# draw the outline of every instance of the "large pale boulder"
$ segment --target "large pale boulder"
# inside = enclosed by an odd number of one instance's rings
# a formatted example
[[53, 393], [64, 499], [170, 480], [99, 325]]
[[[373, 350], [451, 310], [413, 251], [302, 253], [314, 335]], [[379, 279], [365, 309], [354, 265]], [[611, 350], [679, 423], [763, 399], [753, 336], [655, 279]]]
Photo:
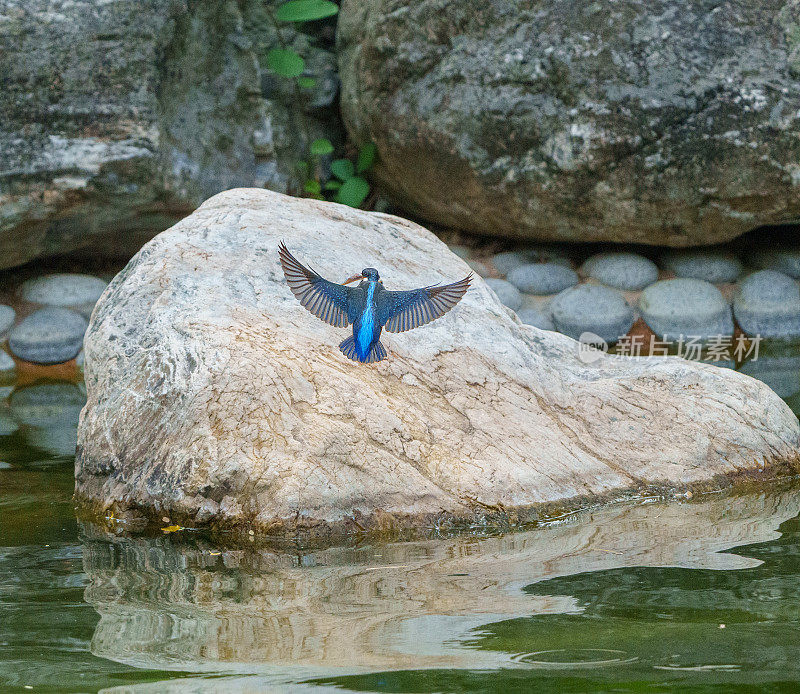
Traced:
[[358, 142], [375, 141], [379, 152], [378, 177], [404, 207], [431, 221], [487, 234], [545, 239], [630, 241], [677, 246], [707, 244], [729, 239], [762, 224], [800, 218], [800, 4], [795, 0], [728, 0], [724, 2], [679, 2], [675, 0], [624, 0], [596, 2], [510, 0], [480, 4], [447, 0], [343, 0], [338, 30], [343, 117]]
[[580, 359], [573, 339], [521, 324], [480, 279], [448, 316], [407, 334], [384, 334], [390, 358], [370, 367], [347, 361], [336, 347], [347, 332], [324, 324], [301, 307], [285, 284], [276, 253], [280, 241], [325, 276], [339, 281], [365, 266], [378, 267], [389, 288], [408, 288], [463, 277], [469, 267], [430, 232], [404, 219], [244, 188], [214, 196], [189, 217], [148, 243], [110, 284], [94, 309], [85, 344], [88, 402], [81, 415], [76, 473], [78, 498], [99, 510], [137, 510], [193, 525], [205, 522], [276, 531], [303, 526], [338, 530], [461, 520], [532, 518], [541, 504], [604, 500], [620, 493], [714, 485], [787, 466], [798, 470], [800, 427], [790, 409], [764, 384], [735, 372], [673, 358], [629, 359], [601, 355], [589, 364]]
[[284, 25], [281, 36], [307, 58], [307, 74], [317, 78], [317, 86], [298, 97], [285, 81], [270, 77], [265, 65], [268, 50], [280, 44], [267, 12], [278, 0], [244, 3], [231, 0], [192, 2], [185, 0], [0, 0], [0, 268], [21, 264], [34, 258], [83, 248], [130, 255], [154, 234], [169, 226], [209, 196], [233, 186], [252, 185], [287, 191], [296, 162], [307, 153], [306, 135], [292, 112], [305, 108], [312, 137], [319, 130], [318, 119], [326, 119], [326, 131], [334, 140], [339, 126], [329, 107], [337, 92], [334, 54], [316, 46], [310, 37]]

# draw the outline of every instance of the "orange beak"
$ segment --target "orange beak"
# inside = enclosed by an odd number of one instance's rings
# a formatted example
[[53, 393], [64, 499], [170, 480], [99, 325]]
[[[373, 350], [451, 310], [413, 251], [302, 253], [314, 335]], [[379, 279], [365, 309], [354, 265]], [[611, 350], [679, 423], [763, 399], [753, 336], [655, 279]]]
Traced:
[[348, 279], [343, 283], [344, 285], [360, 280], [364, 279], [363, 275], [361, 274], [357, 274]]

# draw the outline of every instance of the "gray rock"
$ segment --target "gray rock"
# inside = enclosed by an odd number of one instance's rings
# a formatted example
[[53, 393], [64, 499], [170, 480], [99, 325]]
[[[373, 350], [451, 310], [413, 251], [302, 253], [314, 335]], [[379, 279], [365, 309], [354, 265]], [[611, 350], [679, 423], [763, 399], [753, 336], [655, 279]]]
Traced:
[[87, 317], [107, 285], [104, 280], [90, 275], [66, 273], [64, 274], [53, 274], [29, 279], [20, 285], [17, 292], [20, 297], [31, 302], [52, 306], [73, 307]]
[[487, 278], [493, 274], [493, 270], [483, 260], [472, 258], [465, 261], [472, 270], [481, 277]]
[[529, 262], [538, 263], [553, 263], [572, 268], [573, 264], [568, 251], [563, 245], [555, 244], [536, 244], [521, 251], [522, 256]]
[[26, 427], [26, 439], [29, 444], [55, 455], [74, 456], [77, 439], [77, 426], [81, 410], [85, 402], [85, 397], [76, 384], [67, 382], [41, 383], [15, 390], [12, 394], [9, 401], [12, 413], [17, 420]]
[[288, 292], [276, 252], [280, 241], [326, 276], [337, 277], [358, 258], [392, 278], [390, 288], [419, 286], [436, 279], [461, 276], [464, 264], [434, 234], [406, 220], [252, 189], [221, 193], [138, 253], [97, 303], [86, 340], [88, 402], [81, 414], [75, 475], [77, 499], [101, 510], [123, 500], [152, 517], [203, 518], [219, 529], [241, 527], [295, 538], [306, 527], [316, 535], [355, 532], [353, 518], [365, 529], [436, 524], [491, 522], [486, 506], [501, 504], [528, 519], [542, 504], [582, 498], [599, 501], [651, 483], [666, 491], [790, 466], [800, 470], [800, 422], [765, 384], [726, 369], [703, 368], [681, 359], [630, 359], [602, 354], [590, 365], [581, 360], [575, 341], [556, 332], [533, 330], [520, 324], [479, 277], [450, 313], [416, 330], [381, 337], [389, 356], [379, 363], [364, 366], [345, 359], [336, 346], [351, 331], [333, 328], [314, 317]]
[[658, 277], [658, 268], [652, 261], [638, 254], [632, 253], [620, 252], [616, 253], [603, 253], [595, 255], [586, 260], [582, 267], [584, 274], [594, 278], [610, 287], [626, 290], [640, 290], [656, 281]]
[[462, 245], [455, 244], [453, 245], [449, 245], [448, 247], [452, 253], [463, 259], [466, 259], [470, 257], [471, 253], [470, 249]]
[[555, 326], [551, 317], [548, 313], [531, 307], [521, 308], [517, 313], [520, 320], [525, 324], [533, 326], [543, 330], [555, 330]]
[[655, 333], [665, 339], [677, 339], [680, 335], [705, 339], [714, 336], [730, 336], [733, 332], [733, 324], [730, 307], [719, 290], [713, 284], [696, 279], [681, 278], [656, 282], [644, 290], [638, 303], [644, 320]]
[[800, 357], [796, 356], [788, 357], [775, 357], [764, 355], [756, 359], [745, 362], [741, 367], [740, 371], [765, 383], [778, 395], [782, 398], [789, 398], [800, 392]]
[[664, 268], [674, 273], [677, 277], [698, 279], [713, 283], [728, 283], [736, 281], [742, 272], [742, 262], [730, 252], [711, 250], [688, 250], [686, 251], [674, 251], [666, 253], [661, 256], [661, 261]]
[[41, 428], [56, 427], [75, 427], [82, 407], [85, 403], [85, 397], [76, 384], [65, 381], [39, 383], [16, 389], [9, 399], [11, 410], [17, 420], [24, 425]]
[[536, 263], [519, 266], [509, 273], [506, 279], [521, 291], [529, 294], [542, 295], [555, 294], [578, 283], [578, 276], [573, 269], [555, 263]]
[[388, 214], [392, 214], [392, 203], [390, 199], [383, 195], [379, 195], [375, 201], [374, 206], [374, 211]]
[[0, 436], [7, 436], [16, 432], [19, 427], [18, 423], [4, 412], [0, 412]]
[[269, 2], [239, 3], [233, 0], [193, 3], [177, 0], [112, 1], [80, 0], [53, 3], [49, 0], [1, 0], [0, 5], [0, 44], [3, 48], [3, 108], [0, 123], [0, 174], [4, 191], [0, 197], [0, 268], [21, 264], [39, 256], [86, 248], [128, 256], [154, 235], [215, 192], [237, 186], [264, 186], [283, 191], [297, 186], [295, 163], [307, 155], [304, 130], [298, 123], [299, 112], [305, 109], [311, 138], [326, 136], [338, 144], [344, 135], [336, 109], [330, 107], [338, 93], [335, 54], [320, 41], [318, 29], [283, 23], [281, 40], [305, 57], [305, 75], [316, 79], [315, 85], [296, 94], [294, 81], [272, 75], [267, 68], [267, 53], [281, 44], [268, 14]]
[[74, 458], [77, 444], [77, 426], [78, 422], [77, 417], [70, 426], [63, 426], [44, 428], [27, 428], [25, 439], [27, 444], [47, 452], [54, 456]]
[[30, 315], [12, 329], [9, 338], [9, 346], [12, 353], [22, 360], [44, 364], [54, 364], [68, 361], [76, 356], [82, 347], [84, 334], [87, 326], [86, 320], [79, 314], [69, 309], [52, 307], [41, 309]]
[[519, 309], [522, 303], [522, 295], [516, 287], [505, 280], [492, 278], [487, 278], [484, 282], [494, 291], [498, 298], [504, 305], [513, 310]]
[[736, 362], [731, 359], [702, 358], [696, 361], [699, 363], [706, 364], [711, 366], [715, 366], [719, 368], [732, 369], [736, 369]]
[[800, 391], [792, 396], [783, 399], [786, 403], [792, 410], [796, 416], [800, 416]]
[[[403, 206], [421, 218], [483, 234], [556, 240], [602, 240], [678, 246], [709, 244], [732, 238], [762, 224], [800, 217], [797, 122], [800, 105], [800, 8], [796, 0], [730, 0], [723, 5], [711, 2], [677, 3], [673, 0], [597, 2], [505, 0], [478, 12], [474, 3], [419, 0], [398, 10], [397, 0], [343, 0], [338, 27], [342, 112], [349, 131], [357, 142], [376, 142], [379, 154], [374, 174]], [[449, 171], [464, 185], [442, 186], [442, 171]]]
[[794, 278], [800, 278], [800, 250], [796, 249], [761, 249], [750, 254], [748, 261], [753, 267], [774, 270]]
[[749, 335], [759, 335], [763, 337], [788, 339], [800, 337], [800, 288], [795, 280], [785, 274], [772, 270], [762, 270], [748, 276], [739, 284], [734, 300], [734, 314], [742, 330]]
[[16, 316], [15, 310], [9, 306], [0, 304], [0, 338], [4, 338], [14, 324]]
[[553, 321], [557, 330], [577, 340], [584, 332], [594, 333], [610, 344], [615, 342], [629, 331], [634, 321], [634, 312], [619, 292], [602, 286], [585, 284], [565, 290], [553, 299], [550, 305]]
[[552, 300], [553, 296], [527, 294], [523, 293], [522, 296], [522, 304], [520, 308], [533, 308], [549, 314], [549, 305]]
[[499, 274], [506, 275], [513, 270], [525, 264], [526, 260], [520, 252], [511, 251], [494, 254], [492, 261]]
[[14, 370], [16, 367], [15, 363], [13, 359], [9, 354], [2, 350], [0, 350], [0, 372], [5, 372]]
[[75, 359], [76, 365], [79, 369], [83, 370], [85, 362], [85, 354], [84, 350], [81, 350]]

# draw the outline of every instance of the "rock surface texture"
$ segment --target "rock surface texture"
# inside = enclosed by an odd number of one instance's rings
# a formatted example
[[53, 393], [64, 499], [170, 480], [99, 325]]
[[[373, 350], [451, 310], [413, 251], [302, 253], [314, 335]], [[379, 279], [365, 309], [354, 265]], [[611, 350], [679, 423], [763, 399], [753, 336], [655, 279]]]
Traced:
[[667, 0], [576, 3], [564, 0], [463, 3], [446, 0], [343, 0], [338, 31], [343, 117], [357, 142], [375, 141], [379, 152], [378, 175], [402, 206], [431, 221], [481, 233], [546, 239], [632, 241], [681, 247], [730, 239], [761, 224], [789, 220], [800, 216], [800, 4], [795, 0], [737, 0], [683, 3]]
[[[89, 246], [128, 256], [156, 232], [168, 227], [207, 197], [235, 185], [256, 185], [286, 192], [295, 162], [305, 153], [304, 137], [292, 116], [292, 107], [307, 111], [312, 137], [316, 135], [319, 119], [328, 117], [338, 87], [333, 53], [314, 46], [310, 38], [285, 25], [281, 38], [306, 56], [307, 75], [316, 77], [318, 86], [296, 97], [285, 84], [265, 71], [267, 51], [279, 43], [266, 13], [273, 0], [191, 2], [187, 0], [74, 0], [0, 0], [0, 268], [21, 264], [34, 258]], [[327, 132], [336, 140], [338, 117], [328, 121]]]
[[442, 319], [409, 333], [384, 335], [390, 358], [373, 366], [353, 364], [336, 347], [347, 332], [324, 324], [302, 308], [287, 288], [276, 257], [279, 241], [328, 278], [339, 281], [365, 266], [378, 267], [388, 288], [409, 288], [464, 276], [468, 266], [423, 227], [395, 217], [245, 188], [214, 196], [189, 217], [148, 243], [110, 284], [96, 306], [85, 341], [87, 404], [80, 419], [76, 482], [77, 497], [99, 509], [137, 507], [154, 516], [278, 531], [303, 527], [359, 529], [519, 513], [521, 519], [535, 516], [537, 504], [599, 499], [656, 485], [665, 489], [714, 484], [781, 465], [797, 468], [800, 427], [790, 410], [766, 385], [737, 373], [672, 358], [634, 360], [603, 355], [588, 365], [579, 360], [574, 340], [519, 323], [479, 278], [457, 307]]

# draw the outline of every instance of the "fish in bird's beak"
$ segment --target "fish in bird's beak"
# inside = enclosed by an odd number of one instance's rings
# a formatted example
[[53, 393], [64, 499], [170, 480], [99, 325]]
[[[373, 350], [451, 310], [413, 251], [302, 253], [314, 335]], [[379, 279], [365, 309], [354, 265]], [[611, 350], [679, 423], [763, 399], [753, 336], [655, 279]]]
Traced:
[[364, 279], [363, 275], [359, 273], [346, 280], [343, 284], [345, 285], [350, 283]]

